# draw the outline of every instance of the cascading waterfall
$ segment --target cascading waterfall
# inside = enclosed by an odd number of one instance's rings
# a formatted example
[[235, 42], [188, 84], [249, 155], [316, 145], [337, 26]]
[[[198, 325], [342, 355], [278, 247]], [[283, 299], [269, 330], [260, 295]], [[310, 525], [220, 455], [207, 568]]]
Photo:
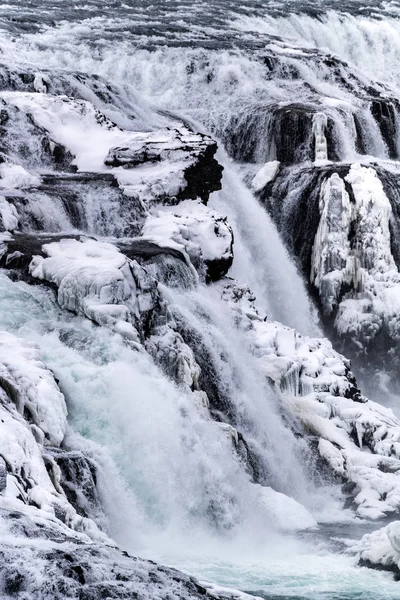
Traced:
[[[268, 537], [277, 536], [269, 508], [258, 499], [258, 490], [233, 455], [233, 429], [204, 418], [190, 395], [168, 382], [147, 357], [126, 348], [118, 335], [114, 336], [79, 319], [63, 314], [46, 291], [11, 282], [2, 274], [0, 284], [3, 310], [0, 327], [39, 343], [46, 361], [56, 375], [68, 400], [73, 430], [102, 446], [118, 467], [116, 471], [105, 454], [100, 461], [104, 470], [100, 482], [104, 505], [108, 514], [108, 528], [113, 537], [133, 552], [173, 554], [194, 535], [204, 552], [210, 536], [220, 546], [243, 543], [264, 546]], [[260, 457], [264, 482], [312, 506], [314, 493], [315, 508], [320, 509], [327, 496], [318, 494], [309, 481], [300, 457], [307, 454], [307, 447], [283, 425], [274, 397], [262, 375], [252, 365], [250, 351], [243, 348], [244, 341], [226, 317], [222, 319], [217, 295], [201, 289], [195, 292], [166, 291], [186, 327], [202, 332], [206, 351], [211, 355], [220, 386], [225, 387], [238, 429], [244, 432]], [[78, 438], [74, 444], [85, 446]]]
[[[289, 325], [305, 335], [318, 335], [319, 331], [317, 314], [307, 294], [304, 284], [288, 254], [270, 217], [254, 197], [251, 191], [247, 188], [234, 168], [224, 155], [225, 169], [222, 192], [211, 200], [211, 205], [227, 216], [234, 229], [236, 256], [231, 274], [240, 281], [246, 281], [257, 296], [258, 304], [266, 310], [270, 318]], [[261, 274], [259, 267], [260, 263], [264, 265]]]
[[[342, 266], [340, 251], [351, 242], [334, 227], [326, 229], [319, 220], [343, 196], [349, 214], [353, 200], [348, 169], [363, 209], [362, 176], [376, 182], [385, 168], [384, 189], [394, 206], [400, 133], [397, 2], [368, 12], [349, 0], [341, 13], [306, 4], [297, 16], [293, 2], [270, 6], [233, 2], [228, 14], [225, 2], [145, 4], [112, 0], [107, 16], [94, 0], [76, 8], [50, 5], [44, 1], [43, 24], [35, 19], [42, 9], [34, 0], [24, 8], [10, 2], [0, 17], [2, 62], [22, 72], [0, 71], [2, 139], [8, 154], [0, 167], [1, 244], [16, 243], [16, 251], [5, 254], [0, 275], [0, 328], [39, 344], [45, 366], [53, 371], [69, 407], [69, 425], [65, 445], [88, 455], [97, 467], [102, 514], [97, 518], [115, 541], [130, 552], [168, 563], [207, 579], [269, 598], [330, 599], [396, 599], [399, 586], [384, 574], [356, 568], [356, 559], [344, 553], [337, 537], [355, 538], [378, 527], [355, 517], [371, 512], [378, 519], [397, 509], [394, 417], [377, 418], [356, 387], [348, 367], [325, 340], [314, 341], [300, 336], [323, 337], [317, 306], [308, 294], [307, 260], [312, 262], [311, 284], [326, 274], [337, 298], [341, 290], [328, 269]], [[170, 173], [154, 148], [183, 126], [189, 126], [187, 146], [199, 130], [218, 140], [217, 160], [224, 168], [221, 190], [201, 196], [207, 207], [190, 196], [165, 200], [161, 192]], [[76, 137], [80, 122], [92, 123], [93, 145], [112, 132], [114, 144], [131, 144], [137, 131], [155, 134], [145, 151], [121, 147], [97, 173], [76, 172], [71, 149], [62, 150], [62, 143], [85, 147], [85, 170], [96, 164], [98, 148], [90, 155], [90, 139]], [[83, 245], [81, 233], [99, 238], [82, 258], [68, 246], [53, 276], [42, 240], [51, 233]], [[142, 348], [128, 320], [118, 322], [129, 281], [139, 299], [134, 308], [143, 320]], [[180, 382], [171, 375], [177, 345], [192, 372]], [[144, 261], [131, 269], [125, 262], [113, 281], [116, 248]], [[278, 325], [267, 342], [251, 323], [265, 323], [265, 310], [269, 321], [278, 321], [302, 334]], [[111, 256], [108, 283], [101, 288], [93, 260]], [[385, 195], [385, 254], [392, 272], [397, 269], [389, 247], [389, 201]], [[161, 168], [144, 202], [137, 191], [155, 167]], [[237, 303], [223, 299], [224, 286], [237, 284]], [[37, 261], [23, 276], [25, 245]], [[324, 255], [326, 236], [332, 246], [342, 243], [333, 260]], [[78, 264], [78, 285], [70, 273], [59, 283], [71, 263]], [[234, 263], [230, 249], [223, 246], [232, 226]], [[45, 99], [54, 94], [58, 103], [52, 115]], [[216, 266], [214, 234], [224, 259]], [[138, 162], [139, 179], [128, 179]], [[378, 477], [376, 489], [361, 487]], [[90, 294], [98, 283], [101, 290], [94, 301]], [[78, 126], [67, 130], [71, 113]], [[87, 285], [85, 278], [92, 268], [95, 278]], [[43, 104], [29, 104], [35, 92]], [[67, 108], [57, 121], [59, 105]], [[12, 105], [15, 89], [22, 96]], [[365, 508], [362, 497], [374, 500]], [[179, 169], [188, 167], [181, 155]], [[153, 316], [147, 303], [156, 304]]]

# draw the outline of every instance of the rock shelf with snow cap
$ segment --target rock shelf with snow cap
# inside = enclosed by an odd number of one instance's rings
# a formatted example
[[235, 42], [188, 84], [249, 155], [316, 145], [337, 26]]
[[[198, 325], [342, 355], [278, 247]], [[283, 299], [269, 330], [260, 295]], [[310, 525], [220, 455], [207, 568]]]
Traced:
[[174, 207], [158, 207], [152, 210], [146, 220], [142, 231], [143, 237], [163, 245], [170, 246], [187, 253], [192, 263], [200, 273], [209, 281], [214, 281], [219, 279], [227, 273], [233, 262], [233, 231], [226, 219], [214, 211], [209, 209], [198, 201], [187, 200]]
[[206, 135], [194, 133], [182, 125], [177, 129], [166, 129], [154, 132], [143, 132], [123, 130], [117, 126], [89, 102], [85, 100], [75, 100], [65, 96], [56, 96], [24, 92], [0, 92], [0, 96], [4, 103], [33, 121], [36, 127], [48, 134], [50, 144], [57, 143], [75, 157], [70, 163], [80, 172], [112, 172], [122, 190], [129, 196], [137, 197], [144, 202], [201, 197], [206, 202], [211, 192], [220, 189], [222, 168], [214, 158], [217, 144]]

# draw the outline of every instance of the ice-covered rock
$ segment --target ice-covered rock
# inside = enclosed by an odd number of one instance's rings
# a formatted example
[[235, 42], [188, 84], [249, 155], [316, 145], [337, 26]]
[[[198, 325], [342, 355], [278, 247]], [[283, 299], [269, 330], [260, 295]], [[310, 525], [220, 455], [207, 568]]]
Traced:
[[36, 73], [33, 83], [33, 86], [36, 92], [43, 93], [48, 93], [50, 84], [48, 76], [47, 76], [42, 73]]
[[273, 384], [282, 401], [282, 405], [294, 423], [302, 425], [304, 435], [317, 436], [319, 453], [339, 479], [353, 483], [352, 490], [357, 514], [363, 517], [377, 519], [389, 513], [400, 512], [400, 423], [391, 410], [362, 397], [350, 368], [350, 362], [334, 350], [330, 342], [325, 339], [315, 339], [302, 336], [294, 330], [269, 320], [253, 306], [255, 299], [248, 288], [242, 287], [232, 282], [220, 282], [222, 296], [229, 304], [235, 313], [238, 324], [248, 335], [255, 355], [261, 364], [266, 376]]
[[362, 368], [368, 365], [386, 369], [395, 380], [398, 362], [394, 348], [400, 337], [399, 304], [400, 291], [399, 258], [399, 200], [397, 190], [399, 174], [398, 165], [379, 162], [374, 164], [328, 165], [320, 164], [312, 168], [304, 166], [281, 171], [264, 198], [291, 250], [299, 256], [305, 273], [318, 295], [323, 321], [334, 335], [336, 347], [357, 361]]
[[393, 521], [388, 525], [380, 529], [369, 534], [364, 535], [358, 542], [349, 543], [349, 552], [357, 554], [360, 566], [365, 566], [376, 569], [392, 571], [398, 579], [400, 576], [400, 521]]
[[400, 311], [400, 276], [391, 251], [391, 237], [389, 224], [392, 213], [391, 205], [375, 169], [354, 164], [344, 179], [335, 173], [322, 185], [320, 205], [321, 216], [313, 250], [311, 280], [319, 290], [325, 313], [333, 316], [335, 329], [339, 336], [348, 340], [356, 347], [377, 352], [382, 346], [380, 339], [384, 334], [386, 345], [399, 341], [400, 324], [398, 318]]
[[216, 587], [201, 584], [195, 579], [172, 568], [160, 566], [153, 562], [132, 557], [108, 543], [93, 542], [86, 534], [75, 532], [61, 523], [45, 519], [36, 511], [8, 511], [0, 508], [0, 555], [2, 563], [0, 578], [0, 593], [3, 598], [39, 598], [43, 600], [82, 600], [96, 600], [101, 597], [109, 599], [136, 598], [166, 600], [170, 598], [185, 600], [229, 598], [246, 600], [251, 598], [245, 594], [226, 589], [222, 594]]
[[0, 165], [0, 188], [12, 189], [17, 188], [27, 188], [38, 187], [41, 182], [40, 176], [36, 174], [30, 173], [21, 165], [5, 162]]
[[8, 202], [4, 196], [0, 196], [0, 209], [1, 225], [2, 231], [12, 231], [18, 227], [19, 220], [19, 216], [17, 210], [14, 205]]
[[5, 332], [0, 332], [0, 361], [2, 401], [7, 404], [9, 410], [17, 411], [31, 426], [35, 435], [39, 435], [41, 443], [55, 446], [59, 446], [63, 439], [65, 433], [67, 413], [64, 399], [51, 373], [46, 368], [41, 359], [38, 348], [35, 344], [25, 341]]
[[227, 273], [233, 261], [233, 233], [227, 219], [205, 206], [199, 201], [193, 201], [187, 200], [174, 207], [158, 207], [152, 210], [144, 225], [142, 232], [144, 237], [161, 245], [173, 247], [179, 250], [186, 252], [194, 266], [210, 280], [217, 280]]
[[58, 301], [61, 307], [84, 315], [100, 324], [109, 326], [135, 344], [139, 343], [144, 321], [149, 318], [156, 305], [160, 301], [157, 290], [157, 284], [137, 262], [128, 260], [113, 244], [82, 237], [78, 239], [63, 238], [59, 241], [43, 245], [42, 250], [45, 256], [34, 256], [29, 268], [32, 277], [53, 283], [57, 286]]
[[[65, 401], [52, 374], [42, 362], [38, 347], [34, 344], [16, 337], [6, 332], [0, 332], [0, 511], [21, 511], [27, 515], [36, 515], [40, 521], [67, 526], [72, 530], [81, 531], [98, 540], [106, 540], [105, 536], [90, 519], [80, 516], [69, 501], [61, 485], [61, 472], [50, 452], [61, 446], [67, 427], [67, 413]], [[62, 455], [64, 451], [60, 449], [58, 454]]]
[[309, 530], [317, 527], [317, 523], [314, 517], [299, 503], [286, 495], [276, 491], [271, 488], [259, 486], [260, 490], [259, 502], [267, 509], [276, 527], [282, 531], [294, 531]]
[[279, 170], [280, 164], [278, 160], [266, 162], [264, 166], [258, 171], [252, 180], [251, 185], [252, 189], [256, 192], [258, 192], [265, 188], [268, 184], [274, 180]]

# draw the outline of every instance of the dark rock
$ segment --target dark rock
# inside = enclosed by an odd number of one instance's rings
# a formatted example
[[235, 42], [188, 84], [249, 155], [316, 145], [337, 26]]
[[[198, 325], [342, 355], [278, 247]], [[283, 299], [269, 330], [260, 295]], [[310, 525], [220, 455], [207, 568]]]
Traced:
[[[49, 523], [41, 527], [32, 518], [21, 514], [19, 519], [15, 519], [14, 514], [7, 511], [1, 511], [2, 524], [20, 541], [20, 545], [10, 544], [4, 540], [0, 540], [0, 597], [20, 597], [24, 594], [43, 600], [75, 600], [122, 599], [142, 599], [155, 597], [167, 600], [173, 597], [179, 600], [195, 600], [201, 598], [218, 598], [218, 595], [211, 594], [194, 579], [172, 568], [160, 566], [151, 561], [147, 561], [135, 558], [115, 547], [90, 541], [80, 534], [69, 533], [67, 528]], [[46, 546], [40, 546], [35, 543], [35, 538], [46, 539]], [[30, 525], [23, 526], [24, 521]]]
[[397, 130], [397, 117], [396, 112], [398, 112], [398, 102], [396, 108], [393, 102], [386, 99], [379, 99], [377, 98], [371, 101], [371, 112], [377, 122], [384, 140], [388, 149], [389, 155], [390, 158], [394, 159], [398, 158], [398, 151], [396, 142], [398, 133]]
[[177, 194], [176, 200], [193, 199], [200, 197], [205, 204], [208, 200], [210, 193], [221, 189], [221, 180], [223, 168], [214, 157], [218, 145], [208, 137], [202, 134], [192, 134], [187, 130], [167, 130], [160, 133], [169, 139], [160, 141], [159, 133], [148, 134], [148, 139], [141, 139], [135, 140], [125, 147], [116, 147], [111, 149], [104, 161], [107, 166], [129, 168], [133, 168], [146, 163], [159, 163], [164, 161], [173, 163], [179, 161], [183, 161], [184, 177], [187, 183]]
[[196, 163], [188, 167], [184, 172], [184, 176], [187, 182], [187, 186], [182, 190], [178, 196], [179, 200], [201, 198], [203, 202], [207, 203], [210, 193], [221, 189], [221, 181], [223, 168], [214, 157], [217, 150], [217, 144], [213, 142], [206, 146], [205, 150], [201, 152]]
[[61, 449], [50, 448], [46, 448], [46, 453], [51, 456], [60, 469], [61, 473], [60, 484], [69, 502], [81, 516], [94, 519], [99, 524], [103, 519], [101, 504], [99, 494], [97, 488], [97, 471], [96, 466], [93, 461], [86, 456], [80, 451], [69, 451]]

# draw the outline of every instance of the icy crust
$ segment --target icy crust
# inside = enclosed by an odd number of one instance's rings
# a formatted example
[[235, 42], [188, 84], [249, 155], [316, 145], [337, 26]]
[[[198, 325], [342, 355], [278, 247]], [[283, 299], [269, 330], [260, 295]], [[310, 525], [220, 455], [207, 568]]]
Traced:
[[370, 534], [366, 534], [357, 542], [349, 545], [349, 552], [357, 554], [360, 565], [382, 570], [386, 570], [394, 572], [397, 578], [400, 578], [400, 521], [393, 521], [388, 525]]
[[34, 256], [28, 270], [33, 277], [53, 283], [57, 286], [58, 300], [61, 307], [85, 316], [100, 324], [109, 326], [134, 343], [139, 343], [142, 330], [142, 321], [154, 308], [159, 299], [157, 291], [157, 284], [137, 262], [127, 259], [113, 244], [82, 237], [78, 239], [64, 239], [44, 245], [42, 249], [44, 256]]
[[192, 132], [182, 124], [176, 128], [142, 132], [125, 130], [117, 126], [87, 100], [75, 100], [65, 96], [54, 96], [42, 93], [14, 92], [0, 92], [0, 97], [6, 108], [15, 109], [33, 120], [34, 124], [49, 135], [50, 145], [55, 143], [66, 149], [74, 157], [71, 163], [78, 171], [99, 173], [111, 172], [126, 195], [138, 198], [143, 202], [159, 201], [174, 198], [201, 198], [206, 202], [211, 191], [220, 189], [222, 169], [214, 158], [217, 146], [208, 136]]
[[73, 531], [59, 522], [52, 522], [37, 515], [22, 512], [0, 510], [0, 557], [1, 561], [0, 590], [2, 599], [20, 598], [26, 600], [66, 600], [96, 600], [100, 598], [117, 599], [137, 598], [141, 600], [186, 600], [219, 598], [247, 600], [251, 597], [243, 593], [203, 583], [172, 568], [159, 566], [153, 562], [132, 557], [108, 543], [98, 544], [85, 535]]
[[135, 349], [139, 351], [147, 350], [170, 377], [178, 383], [186, 386], [191, 390], [199, 389], [197, 384], [199, 369], [191, 350], [184, 342], [180, 334], [174, 331], [174, 324], [165, 301], [159, 289], [157, 280], [135, 260], [129, 259], [112, 244], [83, 237], [77, 239], [66, 238], [59, 241], [43, 245], [41, 249], [43, 255], [34, 256], [29, 265], [29, 271], [32, 277], [57, 285], [57, 301], [62, 308], [85, 316], [101, 325], [109, 327], [119, 334]]
[[187, 253], [192, 264], [196, 266], [199, 271], [203, 271], [210, 280], [217, 280], [228, 271], [233, 261], [233, 232], [226, 218], [211, 210], [198, 201], [186, 200], [173, 207], [167, 206], [154, 208], [146, 220], [141, 234], [149, 240], [154, 241], [161, 246], [170, 246]]
[[397, 342], [400, 338], [400, 326], [398, 318], [400, 311], [400, 276], [391, 251], [391, 238], [389, 224], [392, 213], [391, 205], [376, 171], [372, 168], [354, 164], [344, 179], [335, 172], [323, 183], [320, 194], [320, 220], [314, 244], [312, 256], [311, 281], [319, 290], [324, 312], [334, 317], [334, 325], [338, 334], [349, 338], [360, 348], [368, 348], [383, 331], [388, 339]]
[[61, 444], [66, 430], [67, 414], [64, 398], [58, 388], [53, 376], [46, 368], [42, 360], [37, 346], [5, 332], [0, 332], [0, 369], [3, 398], [5, 402], [12, 400], [15, 409], [31, 423], [31, 427], [35, 435], [39, 437], [40, 443], [57, 446]]
[[73, 530], [84, 532], [95, 539], [103, 540], [107, 537], [100, 532], [94, 522], [77, 514], [75, 508], [69, 503], [61, 486], [61, 472], [52, 455], [53, 450], [61, 445], [67, 428], [67, 413], [65, 401], [51, 373], [46, 368], [41, 359], [38, 347], [34, 344], [16, 337], [6, 332], [0, 332], [0, 509], [11, 511], [19, 511], [45, 522], [53, 523], [55, 527], [64, 524]]
[[234, 311], [238, 324], [247, 334], [264, 372], [276, 389], [282, 400], [284, 408], [296, 423], [300, 423], [308, 435], [317, 436], [319, 454], [327, 463], [338, 478], [351, 483], [356, 513], [361, 517], [377, 519], [389, 513], [400, 511], [400, 422], [390, 410], [364, 398], [358, 389], [348, 361], [334, 350], [328, 340], [303, 337], [294, 330], [269, 320], [254, 307], [254, 298], [247, 287], [241, 287], [233, 281], [218, 283], [222, 296]]

